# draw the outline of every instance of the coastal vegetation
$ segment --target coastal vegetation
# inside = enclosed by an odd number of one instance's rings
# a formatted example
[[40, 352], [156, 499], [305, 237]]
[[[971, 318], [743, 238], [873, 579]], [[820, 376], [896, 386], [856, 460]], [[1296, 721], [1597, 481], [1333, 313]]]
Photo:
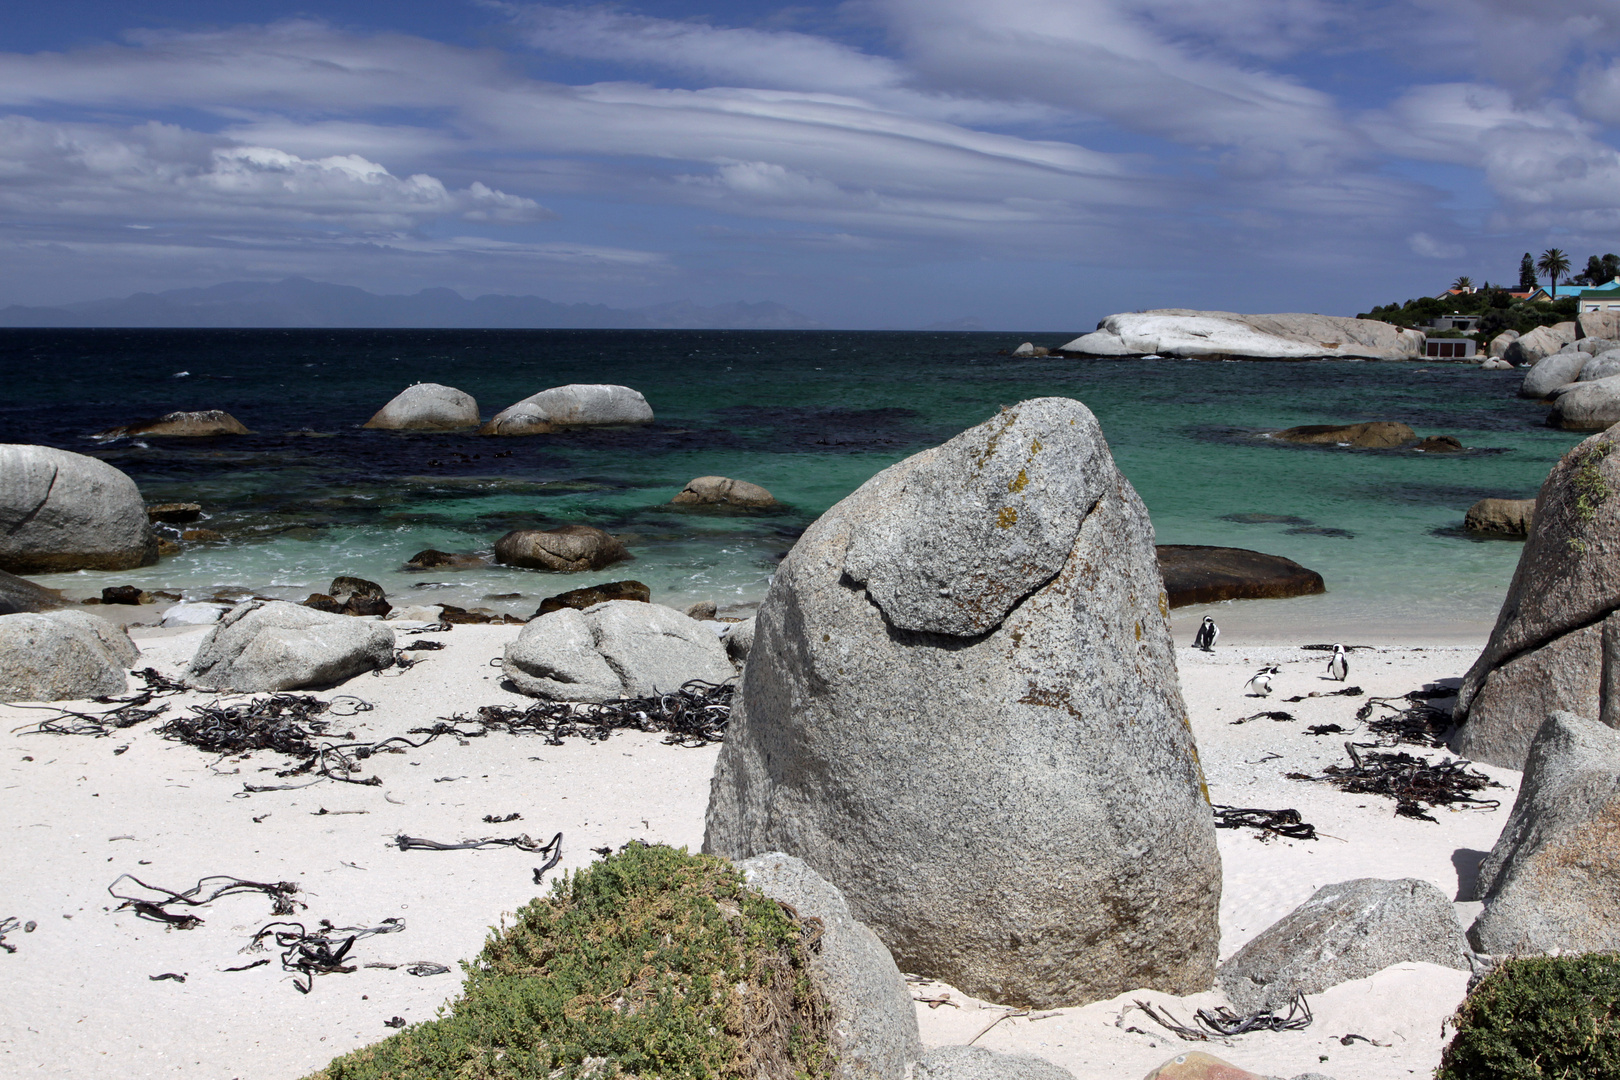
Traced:
[[1523, 957], [1506, 960], [1474, 989], [1459, 1009], [1455, 1021], [1457, 1033], [1445, 1052], [1435, 1080], [1536, 1080], [1573, 1077], [1613, 1080], [1620, 1077], [1620, 954], [1600, 953], [1554, 957]]

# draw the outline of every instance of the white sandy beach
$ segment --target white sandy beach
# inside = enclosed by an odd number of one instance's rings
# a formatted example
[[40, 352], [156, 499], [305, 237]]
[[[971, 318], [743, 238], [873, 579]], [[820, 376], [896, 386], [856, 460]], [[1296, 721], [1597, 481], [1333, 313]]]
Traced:
[[[507, 848], [472, 851], [400, 851], [391, 841], [399, 833], [451, 843], [472, 837], [565, 834], [561, 871], [590, 862], [593, 849], [640, 839], [698, 848], [716, 748], [665, 746], [658, 735], [618, 734], [603, 744], [498, 735], [370, 758], [364, 774], [382, 777], [378, 787], [325, 782], [297, 790], [244, 794], [243, 783], [269, 784], [286, 759], [268, 752], [222, 761], [155, 735], [151, 721], [102, 739], [16, 732], [49, 713], [0, 705], [0, 830], [8, 857], [0, 913], [38, 926], [6, 937], [18, 951], [0, 956], [9, 1005], [0, 1015], [0, 1074], [22, 1077], [96, 1076], [296, 1079], [338, 1054], [388, 1035], [387, 1019], [424, 1020], [459, 990], [460, 972], [415, 978], [403, 966], [422, 959], [452, 966], [477, 953], [490, 926], [535, 895], [533, 855]], [[1214, 803], [1297, 810], [1323, 834], [1317, 841], [1262, 840], [1249, 830], [1221, 830], [1223, 959], [1323, 885], [1356, 877], [1424, 878], [1451, 895], [1495, 840], [1515, 796], [1518, 773], [1481, 766], [1503, 785], [1497, 812], [1435, 812], [1438, 824], [1394, 816], [1392, 802], [1283, 778], [1344, 760], [1343, 736], [1311, 737], [1305, 726], [1335, 722], [1353, 730], [1361, 698], [1280, 699], [1339, 687], [1324, 680], [1325, 654], [1249, 643], [1230, 629], [1213, 656], [1181, 649], [1180, 674]], [[1312, 998], [1316, 1021], [1306, 1032], [1249, 1035], [1202, 1048], [1256, 1071], [1286, 1076], [1313, 1070], [1344, 1080], [1428, 1075], [1445, 1043], [1441, 1025], [1463, 996], [1467, 973], [1407, 964]], [[359, 941], [350, 961], [402, 965], [318, 977], [304, 996], [276, 963], [237, 973], [223, 970], [269, 955], [240, 952], [272, 912], [264, 895], [230, 896], [200, 910], [202, 927], [174, 930], [117, 908], [106, 888], [124, 872], [179, 891], [209, 873], [300, 884], [306, 925], [372, 926], [401, 917], [405, 930]], [[461, 626], [435, 635], [449, 646], [407, 671], [363, 676], [320, 696], [356, 695], [376, 705], [334, 729], [381, 739], [484, 704], [524, 704], [490, 664], [519, 626]], [[977, 1040], [990, 1049], [1032, 1051], [1070, 1069], [1079, 1080], [1134, 1078], [1193, 1044], [1179, 1042], [1129, 1006], [1134, 997], [1165, 1005], [1183, 1022], [1219, 993], [1180, 999], [1147, 992], [1079, 1008], [1004, 1019]], [[1435, 646], [1393, 645], [1353, 653], [1350, 683], [1389, 697], [1463, 675], [1485, 640]], [[918, 1006], [925, 1044], [965, 1042], [1004, 1012], [935, 983], [918, 983], [919, 998], [949, 993], [955, 1006]], [[144, 665], [178, 675], [205, 632], [135, 629]], [[1283, 666], [1270, 701], [1243, 696], [1243, 682], [1264, 662]], [[1262, 709], [1288, 709], [1298, 720], [1230, 722]], [[218, 695], [188, 694], [164, 699], [173, 711]], [[521, 820], [486, 825], [482, 818], [517, 812]], [[1388, 1046], [1339, 1040], [1352, 1032]], [[1459, 905], [1465, 926], [1475, 905]], [[173, 971], [186, 981], [150, 979]], [[1190, 635], [1177, 618], [1178, 643]]]

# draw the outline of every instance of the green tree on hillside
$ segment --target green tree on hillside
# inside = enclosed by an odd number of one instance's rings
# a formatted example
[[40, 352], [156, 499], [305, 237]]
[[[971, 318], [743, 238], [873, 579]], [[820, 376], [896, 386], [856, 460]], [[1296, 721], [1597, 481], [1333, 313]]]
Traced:
[[1450, 285], [1450, 289], [1466, 292], [1473, 288], [1472, 278], [1468, 276], [1460, 276]]
[[1519, 279], [1519, 291], [1533, 292], [1537, 286], [1537, 280], [1535, 264], [1531, 253], [1525, 252], [1521, 260]]
[[1552, 248], [1545, 251], [1536, 264], [1537, 269], [1548, 275], [1551, 281], [1550, 293], [1556, 297], [1556, 288], [1559, 277], [1567, 274], [1571, 265], [1567, 254], [1560, 249]]
[[1620, 255], [1611, 253], [1601, 256], [1593, 255], [1588, 258], [1585, 269], [1579, 277], [1572, 279], [1572, 283], [1579, 283], [1594, 287], [1606, 284], [1620, 274]]

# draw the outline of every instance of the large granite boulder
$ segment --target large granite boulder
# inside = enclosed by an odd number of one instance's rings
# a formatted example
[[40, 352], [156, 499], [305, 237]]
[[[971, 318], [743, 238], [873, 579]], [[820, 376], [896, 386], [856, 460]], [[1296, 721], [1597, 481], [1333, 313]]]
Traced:
[[1610, 348], [1592, 354], [1590, 358], [1582, 367], [1576, 382], [1589, 382], [1620, 375], [1620, 348]]
[[1578, 338], [1620, 339], [1620, 311], [1587, 312], [1580, 314], [1576, 321]]
[[1547, 717], [1532, 743], [1516, 803], [1492, 851], [1479, 867], [1478, 888], [1486, 907], [1468, 933], [1477, 949], [1490, 954], [1546, 953], [1555, 950], [1578, 953], [1620, 950], [1620, 730], [1561, 710]]
[[1469, 531], [1488, 535], [1523, 539], [1527, 536], [1534, 518], [1535, 499], [1519, 499], [1485, 498], [1474, 503], [1465, 514], [1464, 527]]
[[1244, 549], [1197, 545], [1159, 545], [1155, 552], [1170, 607], [1175, 608], [1197, 603], [1211, 603], [1237, 599], [1282, 598], [1325, 593], [1326, 589], [1321, 575], [1287, 558]]
[[670, 502], [680, 505], [714, 505], [747, 508], [777, 507], [777, 501], [769, 491], [755, 484], [718, 476], [702, 476], [690, 481]]
[[700, 623], [671, 608], [640, 601], [613, 600], [582, 611], [566, 607], [535, 617], [506, 648], [501, 671], [523, 694], [555, 700], [596, 702], [673, 692], [692, 679], [720, 684], [734, 677], [735, 671], [718, 636]]
[[1489, 344], [1489, 356], [1493, 358], [1503, 358], [1507, 348], [1522, 335], [1516, 330], [1505, 330], [1493, 338]]
[[1577, 381], [1584, 366], [1592, 358], [1584, 353], [1572, 350], [1568, 352], [1555, 352], [1539, 359], [1526, 373], [1519, 389], [1519, 396], [1540, 400], [1548, 397], [1560, 388]]
[[250, 600], [236, 606], [203, 638], [185, 674], [185, 682], [195, 687], [242, 692], [271, 692], [332, 685], [363, 672], [387, 667], [393, 663], [395, 638], [392, 630], [379, 622], [357, 619], [286, 602]]
[[37, 613], [61, 609], [67, 604], [59, 591], [43, 587], [25, 579], [0, 570], [0, 615], [23, 613]]
[[251, 434], [249, 430], [230, 414], [220, 410], [174, 411], [159, 417], [116, 427], [96, 434], [93, 438], [106, 439], [136, 436], [169, 437], [206, 437]]
[[998, 1052], [972, 1045], [948, 1045], [928, 1049], [915, 1063], [913, 1080], [1076, 1080], [1071, 1072], [1045, 1059], [1031, 1054]]
[[643, 394], [629, 387], [609, 384], [571, 384], [546, 390], [524, 399], [501, 411], [480, 429], [479, 433], [489, 435], [519, 435], [548, 433], [562, 428], [650, 423], [655, 417]]
[[418, 383], [408, 387], [392, 399], [362, 426], [369, 429], [410, 430], [454, 430], [479, 426], [480, 418], [475, 398], [463, 391], [436, 383]]
[[1284, 1009], [1297, 993], [1315, 995], [1343, 982], [1368, 977], [1396, 963], [1425, 962], [1466, 970], [1468, 947], [1450, 899], [1432, 884], [1418, 879], [1389, 880], [1365, 878], [1324, 886], [1287, 916], [1258, 935], [1221, 965], [1216, 980], [1240, 1013]]
[[1562, 709], [1593, 717], [1606, 716], [1602, 699], [1606, 641], [1620, 643], [1620, 523], [1620, 454], [1611, 453], [1620, 432], [1613, 429], [1580, 442], [1552, 468], [1538, 495], [1527, 540], [1491, 637], [1461, 684], [1454, 716], [1462, 722], [1452, 748], [1468, 757], [1508, 768], [1522, 769], [1533, 738], [1548, 713]]
[[756, 619], [754, 639], [712, 785], [704, 850], [738, 859], [769, 850], [794, 853], [843, 890], [856, 917], [870, 925], [907, 971], [935, 977], [990, 1000], [1039, 1006], [1078, 1005], [1142, 986], [1183, 994], [1209, 988], [1213, 973], [1221, 870], [1209, 806], [1181, 694], [1149, 518], [1138, 496], [1116, 468], [1094, 416], [1077, 401], [1047, 398], [1028, 401], [878, 474], [814, 523], [782, 563]]
[[1141, 357], [1283, 359], [1339, 358], [1416, 359], [1422, 355], [1425, 334], [1379, 321], [1309, 314], [1244, 314], [1184, 309], [1162, 309], [1109, 316], [1100, 322], [1097, 330], [1062, 345], [1060, 352], [1097, 357]]
[[871, 930], [854, 918], [842, 893], [801, 860], [776, 851], [737, 863], [748, 884], [768, 897], [791, 906], [801, 918], [819, 918], [823, 931], [809, 971], [828, 1004], [832, 1047], [838, 1075], [849, 1080], [906, 1080], [908, 1064], [922, 1053], [915, 1005], [910, 990], [887, 949]]
[[72, 609], [0, 615], [0, 702], [75, 700], [122, 694], [127, 687], [126, 672], [139, 656], [138, 650], [125, 631], [102, 619]]
[[496, 562], [527, 568], [572, 572], [599, 569], [631, 557], [621, 541], [602, 530], [589, 526], [573, 524], [547, 530], [513, 530], [495, 541]]
[[95, 458], [43, 446], [0, 443], [0, 569], [14, 573], [53, 572], [86, 569], [123, 570], [158, 562], [158, 540], [149, 523], [143, 501], [133, 481], [125, 473]]
[[1620, 373], [1592, 381], [1583, 381], [1564, 386], [1554, 392], [1553, 405], [1546, 422], [1551, 426], [1574, 431], [1601, 431], [1620, 421]]
[[1418, 437], [1413, 429], [1404, 423], [1392, 421], [1374, 421], [1342, 425], [1304, 425], [1273, 432], [1270, 437], [1279, 441], [1309, 445], [1346, 446], [1361, 449], [1392, 449], [1416, 442]]
[[1535, 328], [1516, 339], [1504, 350], [1503, 357], [1519, 366], [1534, 364], [1543, 358], [1558, 352], [1566, 345], [1577, 340], [1577, 327], [1574, 321]]

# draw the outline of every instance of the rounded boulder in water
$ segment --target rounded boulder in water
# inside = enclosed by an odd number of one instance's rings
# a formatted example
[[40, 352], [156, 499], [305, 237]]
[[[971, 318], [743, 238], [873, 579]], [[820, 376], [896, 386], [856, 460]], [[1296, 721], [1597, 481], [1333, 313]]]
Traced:
[[158, 538], [151, 528], [144, 503], [134, 481], [118, 469], [95, 458], [45, 446], [0, 444], [0, 569], [14, 573], [56, 572], [87, 569], [122, 570], [155, 564], [158, 559]]
[[477, 403], [471, 395], [457, 389], [437, 383], [419, 383], [408, 387], [392, 399], [362, 426], [369, 429], [444, 431], [478, 427], [480, 420]]

